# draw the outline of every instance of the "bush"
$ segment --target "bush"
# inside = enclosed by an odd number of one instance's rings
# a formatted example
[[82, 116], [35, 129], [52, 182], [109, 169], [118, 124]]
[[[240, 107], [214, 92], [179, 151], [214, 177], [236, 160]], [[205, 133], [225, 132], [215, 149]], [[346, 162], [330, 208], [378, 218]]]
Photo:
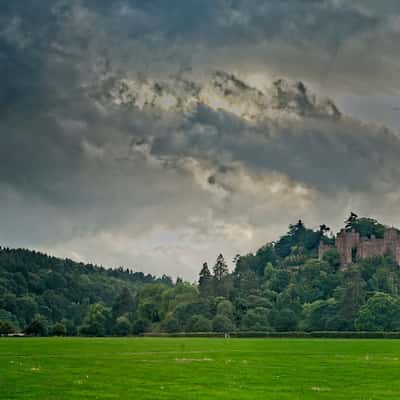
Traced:
[[81, 326], [79, 329], [79, 334], [85, 336], [105, 336], [109, 334], [111, 329], [111, 310], [107, 307], [100, 303], [97, 303], [90, 306]]
[[370, 298], [366, 304], [362, 306], [355, 322], [356, 329], [366, 331], [397, 331], [400, 327], [400, 300], [396, 297], [391, 296], [385, 293], [377, 293]]
[[34, 318], [30, 324], [26, 327], [25, 332], [27, 335], [38, 336], [47, 336], [48, 334], [48, 325], [47, 321], [44, 317], [39, 315]]
[[60, 322], [55, 324], [54, 324], [52, 328], [52, 335], [55, 336], [66, 336], [67, 332], [66, 326], [62, 323]]
[[66, 335], [71, 336], [75, 336], [77, 333], [77, 328], [73, 321], [66, 319], [62, 319], [61, 323], [65, 326], [66, 330]]
[[117, 318], [117, 319], [113, 329], [114, 335], [121, 336], [127, 336], [131, 333], [132, 329], [132, 326], [129, 320], [126, 316], [121, 316]]
[[149, 329], [150, 325], [149, 321], [142, 319], [138, 319], [133, 322], [132, 329], [132, 333], [135, 335], [140, 335], [147, 331]]
[[182, 328], [180, 324], [178, 319], [174, 316], [172, 315], [168, 315], [162, 324], [162, 330], [166, 332], [173, 333], [182, 331]]
[[0, 335], [3, 334], [8, 334], [15, 333], [16, 331], [16, 327], [11, 321], [5, 320], [0, 320]]
[[297, 323], [297, 317], [295, 313], [291, 309], [285, 308], [277, 311], [274, 316], [274, 324], [275, 330], [282, 332], [293, 331], [296, 329]]
[[217, 315], [213, 320], [213, 330], [216, 332], [226, 332], [226, 333], [234, 331], [235, 327], [231, 320], [225, 316], [219, 315]]
[[0, 308], [0, 321], [7, 321], [14, 325], [17, 329], [19, 325], [18, 320], [14, 314], [12, 314], [12, 313]]
[[234, 310], [234, 308], [232, 304], [229, 300], [223, 300], [219, 302], [217, 306], [217, 314], [223, 316], [224, 316], [230, 319], [233, 318]]
[[189, 321], [187, 330], [190, 332], [208, 332], [212, 331], [212, 323], [210, 320], [205, 317], [201, 315], [194, 315]]
[[265, 308], [261, 307], [257, 307], [254, 309], [248, 310], [244, 315], [242, 319], [241, 326], [241, 330], [258, 331], [270, 331], [271, 329], [268, 319], [269, 310]]

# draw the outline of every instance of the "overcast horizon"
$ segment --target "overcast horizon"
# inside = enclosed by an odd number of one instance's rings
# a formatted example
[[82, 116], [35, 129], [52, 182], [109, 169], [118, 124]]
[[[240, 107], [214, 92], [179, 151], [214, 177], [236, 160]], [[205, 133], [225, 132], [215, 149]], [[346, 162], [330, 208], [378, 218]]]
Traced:
[[285, 233], [289, 224], [301, 219], [313, 229], [325, 222], [335, 233], [351, 211], [400, 227], [400, 168], [400, 90], [395, 86], [400, 77], [400, 3], [395, 1], [293, 0], [202, 0], [120, 0], [78, 0], [44, 1], [23, 0], [0, 4], [0, 161], [0, 245], [42, 250], [54, 255], [107, 266], [122, 266], [157, 275], [167, 274], [194, 281], [204, 261], [212, 265], [220, 252], [230, 262], [236, 254], [247, 254]]

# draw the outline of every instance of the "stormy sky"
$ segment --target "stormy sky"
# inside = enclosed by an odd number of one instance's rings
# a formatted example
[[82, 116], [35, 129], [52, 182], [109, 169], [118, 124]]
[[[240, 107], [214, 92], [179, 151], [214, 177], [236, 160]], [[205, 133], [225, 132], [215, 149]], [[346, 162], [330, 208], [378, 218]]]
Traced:
[[[213, 262], [221, 251], [229, 261], [238, 253], [248, 253], [285, 232], [287, 225], [301, 218], [312, 228], [324, 222], [336, 230], [351, 211], [377, 218], [388, 224], [400, 226], [400, 180], [399, 157], [400, 97], [398, 83], [400, 76], [400, 3], [396, 0], [369, 1], [321, 0], [132, 0], [118, 1], [100, 0], [20, 1], [0, 2], [0, 243], [7, 246], [36, 248], [60, 256], [111, 266], [121, 265], [160, 275], [164, 273], [194, 281], [203, 261]], [[115, 90], [123, 82], [153, 82], [145, 86], [158, 88], [156, 81], [175, 89], [184, 82], [181, 106], [171, 111], [127, 101], [125, 94]], [[223, 85], [237, 83], [243, 91], [234, 104], [217, 102], [213, 91], [189, 106], [188, 88], [207, 88], [218, 70], [230, 77]], [[282, 106], [289, 95], [278, 91], [272, 99], [279, 102], [279, 115], [272, 115], [269, 106], [257, 110], [257, 118], [248, 118], [236, 110], [251, 107], [273, 89], [280, 78], [298, 93]], [[334, 104], [337, 116], [321, 111], [319, 104]]]

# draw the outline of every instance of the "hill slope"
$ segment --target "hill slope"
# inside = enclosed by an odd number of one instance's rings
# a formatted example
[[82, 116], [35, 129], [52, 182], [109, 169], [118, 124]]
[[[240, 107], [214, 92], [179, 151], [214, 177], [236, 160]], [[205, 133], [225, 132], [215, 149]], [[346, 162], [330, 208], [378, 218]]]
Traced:
[[76, 327], [80, 325], [90, 305], [97, 303], [102, 303], [106, 306], [112, 307], [119, 295], [126, 289], [134, 297], [139, 290], [144, 284], [162, 281], [166, 284], [172, 284], [171, 280], [166, 277], [160, 280], [150, 275], [123, 269], [114, 270], [87, 264], [80, 263], [48, 256], [38, 252], [20, 249], [10, 249], [2, 248], [0, 252], [0, 319], [9, 320], [18, 327], [23, 328], [30, 324], [36, 315], [41, 314], [50, 324], [62, 321], [70, 328], [71, 333], [76, 332]]

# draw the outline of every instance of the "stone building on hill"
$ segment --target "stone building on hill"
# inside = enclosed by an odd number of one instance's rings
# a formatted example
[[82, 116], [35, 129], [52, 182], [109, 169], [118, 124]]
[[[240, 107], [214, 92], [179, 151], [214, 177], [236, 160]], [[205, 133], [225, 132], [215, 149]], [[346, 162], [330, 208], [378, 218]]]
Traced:
[[398, 263], [400, 263], [400, 233], [394, 228], [389, 228], [385, 230], [383, 238], [376, 238], [375, 236], [367, 237], [361, 237], [359, 233], [354, 230], [350, 231], [343, 229], [337, 234], [335, 246], [325, 244], [321, 242], [319, 248], [319, 257], [321, 260], [325, 252], [335, 247], [339, 253], [341, 262], [341, 269], [345, 269], [358, 259], [391, 253]]

